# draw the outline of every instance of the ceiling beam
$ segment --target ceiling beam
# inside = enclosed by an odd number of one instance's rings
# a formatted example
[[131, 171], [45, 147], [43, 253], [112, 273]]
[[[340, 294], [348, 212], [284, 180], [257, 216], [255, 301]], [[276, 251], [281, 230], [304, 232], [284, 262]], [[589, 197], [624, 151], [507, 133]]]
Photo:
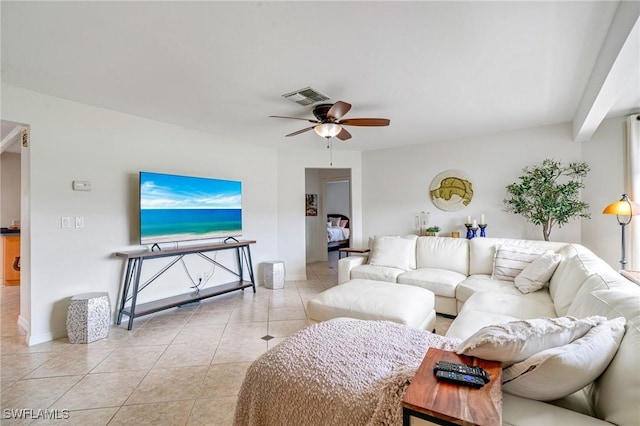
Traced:
[[638, 69], [638, 57], [640, 53], [640, 1], [621, 1], [610, 27], [595, 65], [587, 84], [573, 121], [573, 135], [576, 142], [589, 141], [595, 132], [624, 90], [628, 90], [633, 79], [640, 79], [640, 73]]

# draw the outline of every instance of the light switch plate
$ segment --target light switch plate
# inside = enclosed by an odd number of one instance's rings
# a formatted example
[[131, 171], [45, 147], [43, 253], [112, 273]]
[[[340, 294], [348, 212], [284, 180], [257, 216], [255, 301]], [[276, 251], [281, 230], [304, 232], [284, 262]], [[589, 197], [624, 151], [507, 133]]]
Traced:
[[70, 228], [71, 224], [70, 219], [70, 217], [61, 217], [61, 222], [60, 224], [61, 228]]

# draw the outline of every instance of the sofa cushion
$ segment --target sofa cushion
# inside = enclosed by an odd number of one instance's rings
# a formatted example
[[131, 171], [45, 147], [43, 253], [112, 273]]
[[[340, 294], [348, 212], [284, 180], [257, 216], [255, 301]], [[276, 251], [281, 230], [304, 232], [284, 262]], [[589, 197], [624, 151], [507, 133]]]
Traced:
[[549, 425], [564, 426], [611, 426], [611, 424], [591, 416], [552, 405], [548, 403], [517, 396], [504, 392], [503, 391], [502, 396], [503, 405], [502, 420], [502, 425], [533, 426]]
[[521, 247], [515, 247], [503, 245], [499, 245], [496, 247], [492, 274], [492, 278], [500, 280], [511, 281], [517, 276], [528, 266], [544, 253], [538, 249], [534, 249]]
[[[519, 300], [528, 300], [530, 304], [541, 303], [544, 305], [541, 312], [545, 312], [545, 315], [535, 315], [535, 317], [544, 316], [556, 317], [555, 308], [547, 290], [527, 294], [523, 294], [509, 281], [493, 280], [489, 275], [473, 275], [460, 283], [456, 289], [456, 299], [464, 304], [473, 294], [486, 292], [497, 293], [510, 296], [524, 297], [527, 299], [516, 299]], [[498, 302], [492, 302], [487, 306], [488, 310], [492, 310], [505, 308], [509, 310], [508, 315], [518, 316], [518, 312], [510, 307], [499, 305]], [[548, 309], [548, 304], [550, 304], [551, 309]], [[527, 316], [523, 318], [535, 318]]]
[[395, 283], [399, 275], [405, 272], [405, 270], [397, 268], [379, 266], [369, 265], [360, 265], [351, 269], [350, 279], [365, 279]]
[[563, 258], [552, 277], [549, 284], [549, 291], [554, 302], [558, 315], [566, 315], [578, 291], [583, 283], [592, 275], [596, 273], [603, 275], [618, 274], [609, 265], [586, 248], [577, 244], [572, 244], [562, 249], [559, 253]]
[[537, 291], [543, 288], [549, 281], [561, 260], [561, 256], [553, 251], [547, 251], [541, 255], [523, 269], [514, 279], [514, 284], [521, 292], [525, 294]]
[[458, 284], [467, 278], [465, 275], [450, 270], [431, 268], [421, 268], [413, 271], [409, 271], [402, 274], [397, 277], [397, 283], [413, 285], [427, 289], [437, 295], [454, 298], [456, 293], [456, 288]]
[[456, 353], [491, 360], [502, 361], [504, 366], [519, 363], [539, 352], [552, 348], [565, 345], [582, 336], [595, 326], [606, 320], [605, 317], [596, 316], [583, 319], [577, 319], [573, 317], [549, 318], [543, 318], [515, 321], [504, 324], [492, 325], [484, 327], [465, 340], [457, 348]]
[[461, 302], [465, 303], [474, 293], [485, 292], [494, 292], [507, 294], [520, 295], [521, 297], [522, 293], [513, 285], [513, 282], [492, 279], [490, 275], [475, 275], [469, 277], [460, 283], [456, 289], [456, 299]]
[[503, 245], [540, 250], [542, 252], [549, 250], [557, 252], [568, 243], [542, 241], [499, 238], [474, 238], [469, 241], [469, 275], [475, 275], [479, 274], [492, 275], [496, 245]]
[[516, 291], [517, 295], [503, 292], [484, 292], [476, 293], [469, 298], [462, 308], [461, 313], [466, 311], [468, 308], [480, 312], [490, 312], [498, 314], [510, 316], [515, 320], [519, 320], [546, 317], [556, 317], [554, 306], [547, 291], [544, 290], [526, 295], [524, 295]]
[[417, 268], [431, 268], [449, 270], [467, 276], [469, 269], [469, 244], [467, 239], [439, 237], [419, 237], [416, 246], [416, 254]]
[[405, 236], [380, 236], [375, 238], [374, 244], [369, 259], [369, 265], [390, 267], [402, 269], [406, 271], [412, 269], [416, 269], [416, 242], [417, 236], [413, 235]]
[[609, 422], [620, 425], [636, 425], [640, 416], [640, 359], [638, 355], [640, 351], [640, 287], [630, 283], [630, 287], [594, 291], [591, 295], [601, 306], [593, 310], [612, 319], [623, 315], [627, 320], [625, 334], [615, 356], [604, 373], [596, 380], [590, 388], [590, 394], [596, 415]]
[[470, 309], [465, 305], [463, 309], [452, 323], [446, 333], [446, 337], [451, 337], [458, 338], [462, 340], [467, 339], [477, 331], [483, 327], [491, 325], [507, 323], [518, 319], [512, 316], [503, 314], [481, 311]]
[[623, 278], [620, 274], [616, 274], [617, 278], [614, 276], [603, 276], [599, 274], [593, 274], [579, 288], [571, 304], [568, 309], [567, 314], [578, 317], [583, 317], [595, 314], [607, 316], [610, 310], [599, 300], [593, 297], [591, 293], [598, 290], [606, 290], [614, 288], [625, 288], [633, 290], [634, 285]]
[[607, 367], [615, 355], [625, 330], [625, 317], [620, 317], [602, 323], [591, 329], [583, 336], [563, 346], [551, 348], [535, 354], [526, 360], [513, 365], [503, 371], [503, 391], [509, 393], [533, 399], [544, 401], [554, 400], [568, 395], [584, 387], [596, 379]]

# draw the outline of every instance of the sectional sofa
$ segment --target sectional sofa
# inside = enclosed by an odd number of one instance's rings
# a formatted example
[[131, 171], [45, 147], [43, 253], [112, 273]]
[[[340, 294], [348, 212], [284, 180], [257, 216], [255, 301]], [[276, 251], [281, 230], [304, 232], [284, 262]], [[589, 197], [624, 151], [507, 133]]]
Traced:
[[[584, 246], [568, 243], [492, 238], [459, 239], [442, 237], [381, 236], [370, 239], [371, 251], [368, 256], [352, 256], [338, 260], [338, 284], [357, 278], [418, 286], [435, 293], [435, 308], [437, 312], [455, 318], [446, 335], [465, 340], [494, 325], [544, 318], [592, 318], [600, 316], [609, 323], [615, 322], [621, 330], [617, 338], [599, 335], [590, 339], [578, 339], [559, 350], [552, 348], [552, 360], [545, 359], [530, 367], [537, 379], [504, 386], [503, 399], [503, 423], [511, 425], [596, 425], [601, 424], [640, 425], [640, 287], [625, 278]], [[586, 380], [579, 390], [560, 397], [563, 387]], [[608, 345], [609, 356], [599, 361], [603, 345]], [[527, 386], [534, 386], [529, 396]]]

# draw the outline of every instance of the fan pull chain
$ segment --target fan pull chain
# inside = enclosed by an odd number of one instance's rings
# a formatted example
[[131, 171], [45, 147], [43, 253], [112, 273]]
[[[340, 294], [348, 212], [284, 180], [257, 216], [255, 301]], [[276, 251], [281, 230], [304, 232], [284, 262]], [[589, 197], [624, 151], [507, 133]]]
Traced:
[[332, 148], [333, 144], [332, 143], [332, 139], [329, 137], [327, 137], [327, 149], [331, 150], [330, 151], [330, 164], [332, 167], [333, 163], [332, 156], [333, 151]]

